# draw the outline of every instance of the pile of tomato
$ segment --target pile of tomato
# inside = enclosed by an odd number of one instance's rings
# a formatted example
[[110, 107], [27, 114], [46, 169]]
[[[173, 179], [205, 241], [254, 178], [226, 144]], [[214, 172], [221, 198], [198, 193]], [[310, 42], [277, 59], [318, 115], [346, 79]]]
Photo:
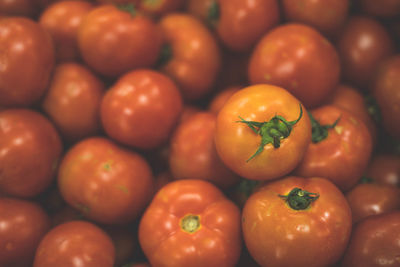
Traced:
[[100, 267], [179, 266], [218, 267], [284, 266], [345, 267], [400, 266], [400, 0], [51, 0], [0, 0], [0, 267]]

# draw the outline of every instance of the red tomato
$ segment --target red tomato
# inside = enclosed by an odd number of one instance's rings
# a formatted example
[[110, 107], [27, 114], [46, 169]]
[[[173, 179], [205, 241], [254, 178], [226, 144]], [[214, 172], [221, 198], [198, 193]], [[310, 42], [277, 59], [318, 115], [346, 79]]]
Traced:
[[48, 32], [41, 27], [38, 23], [30, 19], [21, 17], [8, 17], [4, 18], [0, 18], [0, 49], [1, 53], [0, 82], [0, 105], [6, 107], [25, 107], [30, 106], [37, 102], [46, 91], [55, 60], [54, 55], [54, 48], [52, 40]]
[[345, 194], [348, 201], [352, 211], [353, 224], [356, 223], [369, 216], [374, 215], [385, 213], [395, 210], [400, 210], [400, 189], [389, 185], [373, 184], [363, 183], [357, 185]]
[[241, 89], [228, 100], [218, 114], [216, 127], [215, 142], [218, 153], [224, 164], [241, 176], [249, 179], [260, 180], [267, 180], [279, 178], [293, 170], [302, 158], [311, 140], [311, 125], [305, 109], [295, 97], [282, 88], [265, 84], [260, 84]]
[[282, 0], [283, 7], [282, 5], [284, 15], [287, 20], [293, 22], [300, 22], [311, 26], [327, 36], [332, 37], [341, 30], [348, 17], [349, 9], [349, 0]]
[[197, 179], [206, 180], [213, 183], [223, 189], [226, 189], [239, 181], [239, 176], [232, 172], [221, 160], [215, 148], [214, 138], [216, 123], [216, 115], [209, 112], [199, 112], [177, 126], [170, 140], [169, 165], [173, 179]]
[[84, 16], [88, 14], [90, 10], [94, 7], [92, 3], [81, 1], [61, 1], [53, 4], [47, 7], [40, 15], [39, 22], [51, 35], [53, 39], [55, 47], [55, 55], [57, 61], [75, 61], [80, 59], [80, 53], [77, 41], [77, 32]]
[[35, 1], [29, 0], [0, 0], [0, 16], [4, 15], [5, 16], [16, 16], [33, 17], [37, 14], [38, 10], [38, 8]]
[[323, 178], [310, 178], [286, 177], [274, 182], [268, 183], [252, 194], [245, 204], [242, 214], [242, 226], [245, 243], [252, 257], [262, 266], [315, 266], [329, 266], [337, 262], [345, 250], [351, 233], [351, 211], [346, 199], [340, 190], [328, 180]]
[[400, 54], [391, 57], [384, 61], [382, 63], [376, 70], [375, 80], [372, 89], [372, 94], [378, 105], [382, 119], [382, 123], [385, 130], [389, 135], [397, 139], [400, 139], [400, 65]]
[[73, 146], [66, 154], [62, 160], [60, 167], [58, 178], [58, 184], [61, 193], [68, 204], [81, 211], [85, 217], [102, 223], [110, 224], [130, 222], [136, 219], [152, 197], [154, 188], [154, 183], [150, 167], [143, 157], [136, 153], [125, 149], [104, 138], [100, 138], [93, 137], [84, 140]]
[[83, 65], [75, 63], [64, 63], [59, 65], [55, 68], [49, 88], [42, 101], [42, 107], [44, 111], [52, 120], [64, 138], [69, 142], [75, 142], [82, 139], [99, 133], [101, 128], [100, 117], [100, 105], [104, 92], [104, 86], [102, 81], [89, 69]]
[[327, 99], [328, 95], [335, 89], [339, 81], [340, 67], [339, 58], [333, 45], [314, 28], [301, 24], [284, 24], [276, 27], [265, 35], [258, 43], [252, 53], [249, 64], [248, 73], [249, 79], [251, 84], [265, 83], [283, 87], [295, 96], [308, 108], [318, 106]]
[[394, 53], [394, 44], [387, 30], [375, 19], [362, 16], [352, 16], [347, 22], [338, 37], [337, 46], [338, 52], [341, 60], [342, 68], [342, 72], [344, 80], [358, 87], [362, 90], [367, 91], [375, 70], [375, 69], [380, 62]]
[[114, 85], [108, 90], [103, 99], [101, 105], [101, 118], [104, 129], [111, 138], [123, 144], [143, 149], [150, 149], [155, 148], [165, 143], [174, 127], [178, 121], [182, 108], [182, 97], [175, 83], [167, 76], [159, 72], [147, 69], [141, 69], [132, 71], [120, 77]]
[[216, 79], [221, 66], [220, 51], [216, 41], [209, 29], [193, 16], [183, 13], [176, 13], [163, 16], [158, 24], [162, 29], [166, 39], [167, 45], [166, 62], [162, 62], [160, 69], [176, 81], [182, 93], [183, 97], [187, 100], [196, 100], [201, 98], [211, 91]]
[[358, 5], [361, 11], [362, 12], [369, 15], [383, 17], [394, 17], [399, 15], [400, 13], [400, 1], [396, 0], [382, 0], [378, 1], [374, 0], [358, 0], [356, 1], [355, 1]]
[[82, 221], [72, 221], [57, 226], [51, 229], [44, 237], [37, 248], [33, 267], [46, 267], [65, 266], [76, 267], [80, 266], [91, 267], [113, 267], [115, 259], [115, 249], [111, 239], [104, 231], [97, 226], [91, 223]]
[[355, 115], [341, 108], [331, 105], [325, 105], [310, 111], [314, 119], [312, 122], [313, 141], [309, 146], [301, 162], [294, 171], [295, 175], [306, 177], [324, 177], [330, 180], [344, 192], [355, 186], [361, 177], [369, 162], [372, 152], [372, 141], [368, 129], [362, 120]]
[[58, 164], [62, 151], [62, 145], [60, 137], [52, 124], [42, 115], [32, 110], [24, 109], [7, 109], [0, 112], [0, 192], [10, 195], [20, 197], [33, 197], [44, 191], [51, 183], [55, 177]]
[[98, 72], [106, 76], [113, 77], [117, 77], [133, 69], [153, 66], [158, 58], [162, 43], [162, 37], [161, 32], [152, 20], [131, 10], [125, 11], [117, 8], [117, 6], [109, 5], [100, 5], [90, 11], [84, 18], [78, 30], [78, 44], [83, 58], [88, 65]]
[[241, 87], [239, 86], [231, 86], [224, 89], [219, 92], [213, 97], [209, 103], [208, 108], [208, 110], [216, 115], [217, 115], [227, 101], [230, 97], [241, 89]]
[[39, 242], [50, 228], [50, 221], [49, 217], [39, 205], [33, 202], [24, 200], [0, 197], [0, 265], [9, 267], [32, 266], [34, 255]]
[[400, 155], [391, 154], [387, 153], [377, 153], [373, 155], [373, 156], [365, 172], [366, 176], [373, 179], [376, 182], [380, 184], [385, 184], [400, 187]]
[[141, 0], [139, 4], [139, 9], [144, 12], [153, 15], [161, 15], [177, 11], [181, 8], [182, 8], [185, 3], [185, 0]]
[[399, 256], [400, 246], [400, 210], [392, 212], [369, 217], [362, 221], [353, 228], [352, 235], [341, 266], [346, 267], [360, 267], [399, 266], [400, 260]]
[[210, 183], [202, 180], [181, 180], [172, 182], [163, 187], [154, 197], [151, 203], [147, 208], [140, 221], [139, 228], [139, 242], [147, 258], [152, 266], [165, 266], [178, 267], [183, 266], [202, 267], [206, 266], [215, 267], [235, 266], [240, 254], [241, 248], [240, 213], [238, 207], [225, 197], [223, 193]]

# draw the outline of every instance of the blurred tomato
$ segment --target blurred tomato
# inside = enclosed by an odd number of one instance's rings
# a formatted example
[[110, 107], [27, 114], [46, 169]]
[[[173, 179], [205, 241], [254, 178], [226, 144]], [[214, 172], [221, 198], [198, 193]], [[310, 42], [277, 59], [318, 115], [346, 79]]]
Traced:
[[358, 6], [361, 12], [367, 14], [365, 15], [369, 15], [381, 17], [391, 17], [398, 16], [400, 13], [400, 1], [396, 0], [382, 0], [378, 1], [374, 0], [356, 0], [355, 3], [359, 5]]
[[370, 178], [377, 183], [400, 187], [400, 155], [397, 155], [388, 153], [384, 153], [380, 152], [381, 153], [375, 153], [372, 158], [365, 171], [365, 175]]
[[239, 91], [242, 88], [239, 86], [230, 86], [218, 92], [210, 101], [208, 106], [208, 110], [216, 115], [217, 115], [224, 105], [232, 95]]

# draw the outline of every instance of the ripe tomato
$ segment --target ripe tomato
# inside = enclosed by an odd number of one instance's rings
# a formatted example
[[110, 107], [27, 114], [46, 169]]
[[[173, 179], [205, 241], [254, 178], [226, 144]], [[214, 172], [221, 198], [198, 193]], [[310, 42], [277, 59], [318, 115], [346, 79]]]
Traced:
[[110, 267], [114, 266], [115, 256], [115, 249], [111, 239], [102, 229], [90, 222], [78, 221], [72, 221], [57, 226], [51, 229], [44, 237], [37, 248], [33, 266], [34, 267], [74, 266], [97, 267]]
[[105, 90], [103, 82], [89, 69], [85, 66], [80, 64], [79, 63], [64, 63], [57, 66], [54, 71], [49, 88], [42, 101], [42, 108], [46, 114], [50, 117], [53, 122], [67, 142], [73, 143], [86, 137], [94, 135], [99, 133], [101, 128], [100, 117], [100, 104]]
[[51, 183], [55, 178], [59, 160], [62, 152], [62, 146], [61, 139], [55, 128], [48, 119], [41, 114], [32, 110], [24, 109], [7, 109], [0, 112], [0, 192], [9, 195], [20, 197], [33, 197], [44, 191]]
[[36, 2], [37, 1], [27, 0], [0, 0], [0, 16], [20, 16], [29, 17], [33, 18], [37, 13], [38, 12], [38, 8]]
[[369, 15], [381, 17], [394, 17], [400, 14], [400, 1], [396, 0], [383, 0], [379, 1], [371, 0], [358, 0], [354, 2], [356, 2], [362, 13]]
[[351, 210], [342, 192], [332, 183], [328, 179], [314, 177], [314, 178], [287, 177], [276, 181], [267, 183], [252, 194], [246, 202], [242, 214], [242, 229], [246, 246], [253, 258], [262, 266], [315, 266], [329, 266], [337, 262], [345, 250], [351, 233]]
[[142, 149], [153, 149], [165, 143], [178, 120], [182, 109], [182, 97], [175, 83], [167, 76], [157, 71], [145, 69], [131, 71], [120, 77], [117, 81], [106, 93], [101, 104], [101, 119], [105, 132], [113, 139], [123, 144]]
[[88, 65], [98, 72], [109, 77], [117, 77], [132, 69], [149, 67], [154, 65], [159, 55], [162, 43], [162, 36], [161, 32], [150, 18], [137, 13], [133, 10], [124, 11], [113, 5], [99, 5], [88, 13], [84, 18], [78, 30], [78, 45], [83, 58]]
[[211, 91], [216, 79], [221, 66], [220, 51], [215, 38], [204, 24], [193, 16], [185, 13], [174, 13], [163, 16], [159, 22], [159, 25], [162, 29], [168, 45], [164, 47], [166, 52], [164, 56], [166, 56], [161, 64], [160, 69], [176, 81], [182, 93], [183, 97], [187, 100], [196, 100], [201, 98]]
[[142, 11], [151, 15], [162, 15], [176, 11], [177, 11], [184, 6], [185, 2], [185, 0], [141, 0], [138, 8]]
[[234, 93], [238, 92], [241, 88], [240, 86], [231, 86], [224, 89], [219, 92], [213, 97], [209, 103], [208, 108], [208, 110], [216, 115], [217, 115], [222, 108], [226, 102]]
[[362, 221], [353, 228], [351, 239], [344, 255], [342, 265], [344, 267], [360, 267], [399, 266], [400, 262], [399, 254], [400, 248], [400, 211], [394, 211], [392, 212], [369, 217]]
[[311, 125], [305, 109], [296, 98], [283, 88], [265, 84], [260, 84], [241, 89], [228, 100], [218, 114], [216, 127], [215, 142], [218, 153], [224, 164], [244, 178], [259, 180], [266, 180], [278, 178], [292, 171], [301, 160], [311, 140]]
[[173, 179], [199, 179], [206, 180], [213, 183], [222, 189], [226, 189], [239, 181], [239, 176], [232, 172], [221, 160], [215, 148], [214, 138], [216, 123], [216, 115], [209, 112], [199, 112], [177, 126], [170, 140], [169, 165]]
[[50, 228], [50, 218], [39, 205], [31, 201], [9, 198], [0, 197], [0, 265], [9, 267], [32, 266], [34, 255], [39, 242]]
[[55, 59], [53, 42], [48, 32], [41, 27], [38, 23], [30, 19], [21, 17], [6, 17], [0, 19], [0, 67], [0, 105], [6, 107], [26, 107], [35, 104], [42, 96], [46, 90], [54, 64]]
[[186, 266], [201, 267], [207, 266], [212, 267], [221, 267], [234, 266], [239, 258], [241, 248], [240, 213], [238, 207], [225, 197], [222, 191], [208, 182], [200, 180], [178, 180], [170, 183], [160, 189], [153, 199], [140, 220], [139, 229], [139, 242], [150, 264], [155, 267], [161, 266], [180, 267]]
[[370, 178], [377, 183], [400, 187], [400, 155], [391, 154], [387, 153], [375, 153], [369, 163], [365, 172], [365, 175]]
[[279, 25], [263, 36], [254, 49], [250, 58], [248, 73], [249, 80], [251, 84], [265, 83], [271, 84], [285, 88], [296, 97], [308, 108], [314, 107], [320, 105], [336, 87], [339, 81], [340, 67], [339, 57], [333, 45], [314, 28], [301, 24], [290, 23], [290, 24]]
[[58, 184], [61, 194], [68, 204], [81, 211], [84, 216], [95, 221], [108, 224], [123, 223], [132, 221], [137, 218], [152, 197], [154, 188], [154, 183], [150, 167], [143, 157], [136, 153], [125, 149], [104, 138], [96, 137], [84, 139], [84, 140], [74, 145], [66, 154], [61, 162], [58, 178]]
[[372, 153], [372, 143], [371, 136], [363, 121], [355, 115], [341, 108], [331, 105], [324, 105], [311, 111], [312, 121], [312, 131], [313, 133], [312, 142], [308, 147], [301, 161], [294, 171], [295, 175], [306, 177], [324, 177], [330, 180], [343, 191], [346, 191], [353, 187], [358, 182], [367, 166]]
[[53, 39], [55, 48], [55, 54], [57, 62], [76, 61], [81, 59], [77, 41], [77, 32], [83, 18], [94, 6], [92, 3], [81, 1], [62, 1], [49, 6], [41, 13], [39, 20], [40, 25], [49, 32]]

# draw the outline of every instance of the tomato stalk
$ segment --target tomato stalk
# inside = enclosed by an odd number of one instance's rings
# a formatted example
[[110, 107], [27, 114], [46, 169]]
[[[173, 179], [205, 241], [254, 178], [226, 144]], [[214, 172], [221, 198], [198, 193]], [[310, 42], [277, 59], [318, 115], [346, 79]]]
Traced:
[[300, 115], [296, 120], [292, 121], [288, 121], [280, 115], [276, 115], [268, 121], [266, 122], [247, 121], [243, 119], [243, 118], [239, 116], [240, 120], [235, 122], [245, 123], [248, 126], [257, 134], [261, 136], [261, 141], [260, 145], [257, 150], [246, 162], [248, 162], [263, 151], [265, 145], [272, 144], [275, 148], [279, 148], [280, 146], [281, 139], [287, 138], [290, 134], [292, 130], [294, 125], [301, 119], [303, 112], [301, 104], [300, 105]]
[[157, 67], [161, 67], [167, 63], [172, 57], [172, 48], [170, 44], [166, 43], [161, 48], [159, 56], [157, 60], [156, 65]]
[[368, 95], [364, 97], [365, 104], [367, 107], [368, 114], [370, 115], [375, 122], [379, 124], [382, 122], [382, 118], [381, 114], [380, 109], [376, 101], [371, 95]]
[[292, 209], [297, 210], [304, 210], [309, 208], [310, 204], [319, 198], [319, 194], [317, 193], [312, 193], [301, 189], [296, 187], [291, 190], [288, 195], [281, 195], [279, 194], [278, 196], [284, 199]]
[[181, 229], [185, 231], [185, 232], [192, 233], [196, 232], [200, 227], [200, 218], [198, 215], [188, 214], [183, 217], [180, 222]]
[[210, 25], [214, 26], [217, 22], [219, 19], [220, 15], [220, 11], [219, 4], [218, 5], [217, 1], [212, 1], [208, 10], [207, 17], [207, 21], [208, 21]]
[[312, 128], [312, 142], [314, 143], [318, 143], [323, 140], [327, 138], [328, 134], [328, 130], [333, 128], [336, 126], [340, 119], [340, 116], [333, 124], [327, 125], [322, 125], [314, 118], [310, 112], [308, 112], [308, 115], [310, 119]]
[[134, 5], [132, 4], [120, 4], [122, 5], [117, 5], [117, 8], [122, 11], [128, 12], [131, 16], [131, 17], [135, 17], [136, 13], [136, 10]]

